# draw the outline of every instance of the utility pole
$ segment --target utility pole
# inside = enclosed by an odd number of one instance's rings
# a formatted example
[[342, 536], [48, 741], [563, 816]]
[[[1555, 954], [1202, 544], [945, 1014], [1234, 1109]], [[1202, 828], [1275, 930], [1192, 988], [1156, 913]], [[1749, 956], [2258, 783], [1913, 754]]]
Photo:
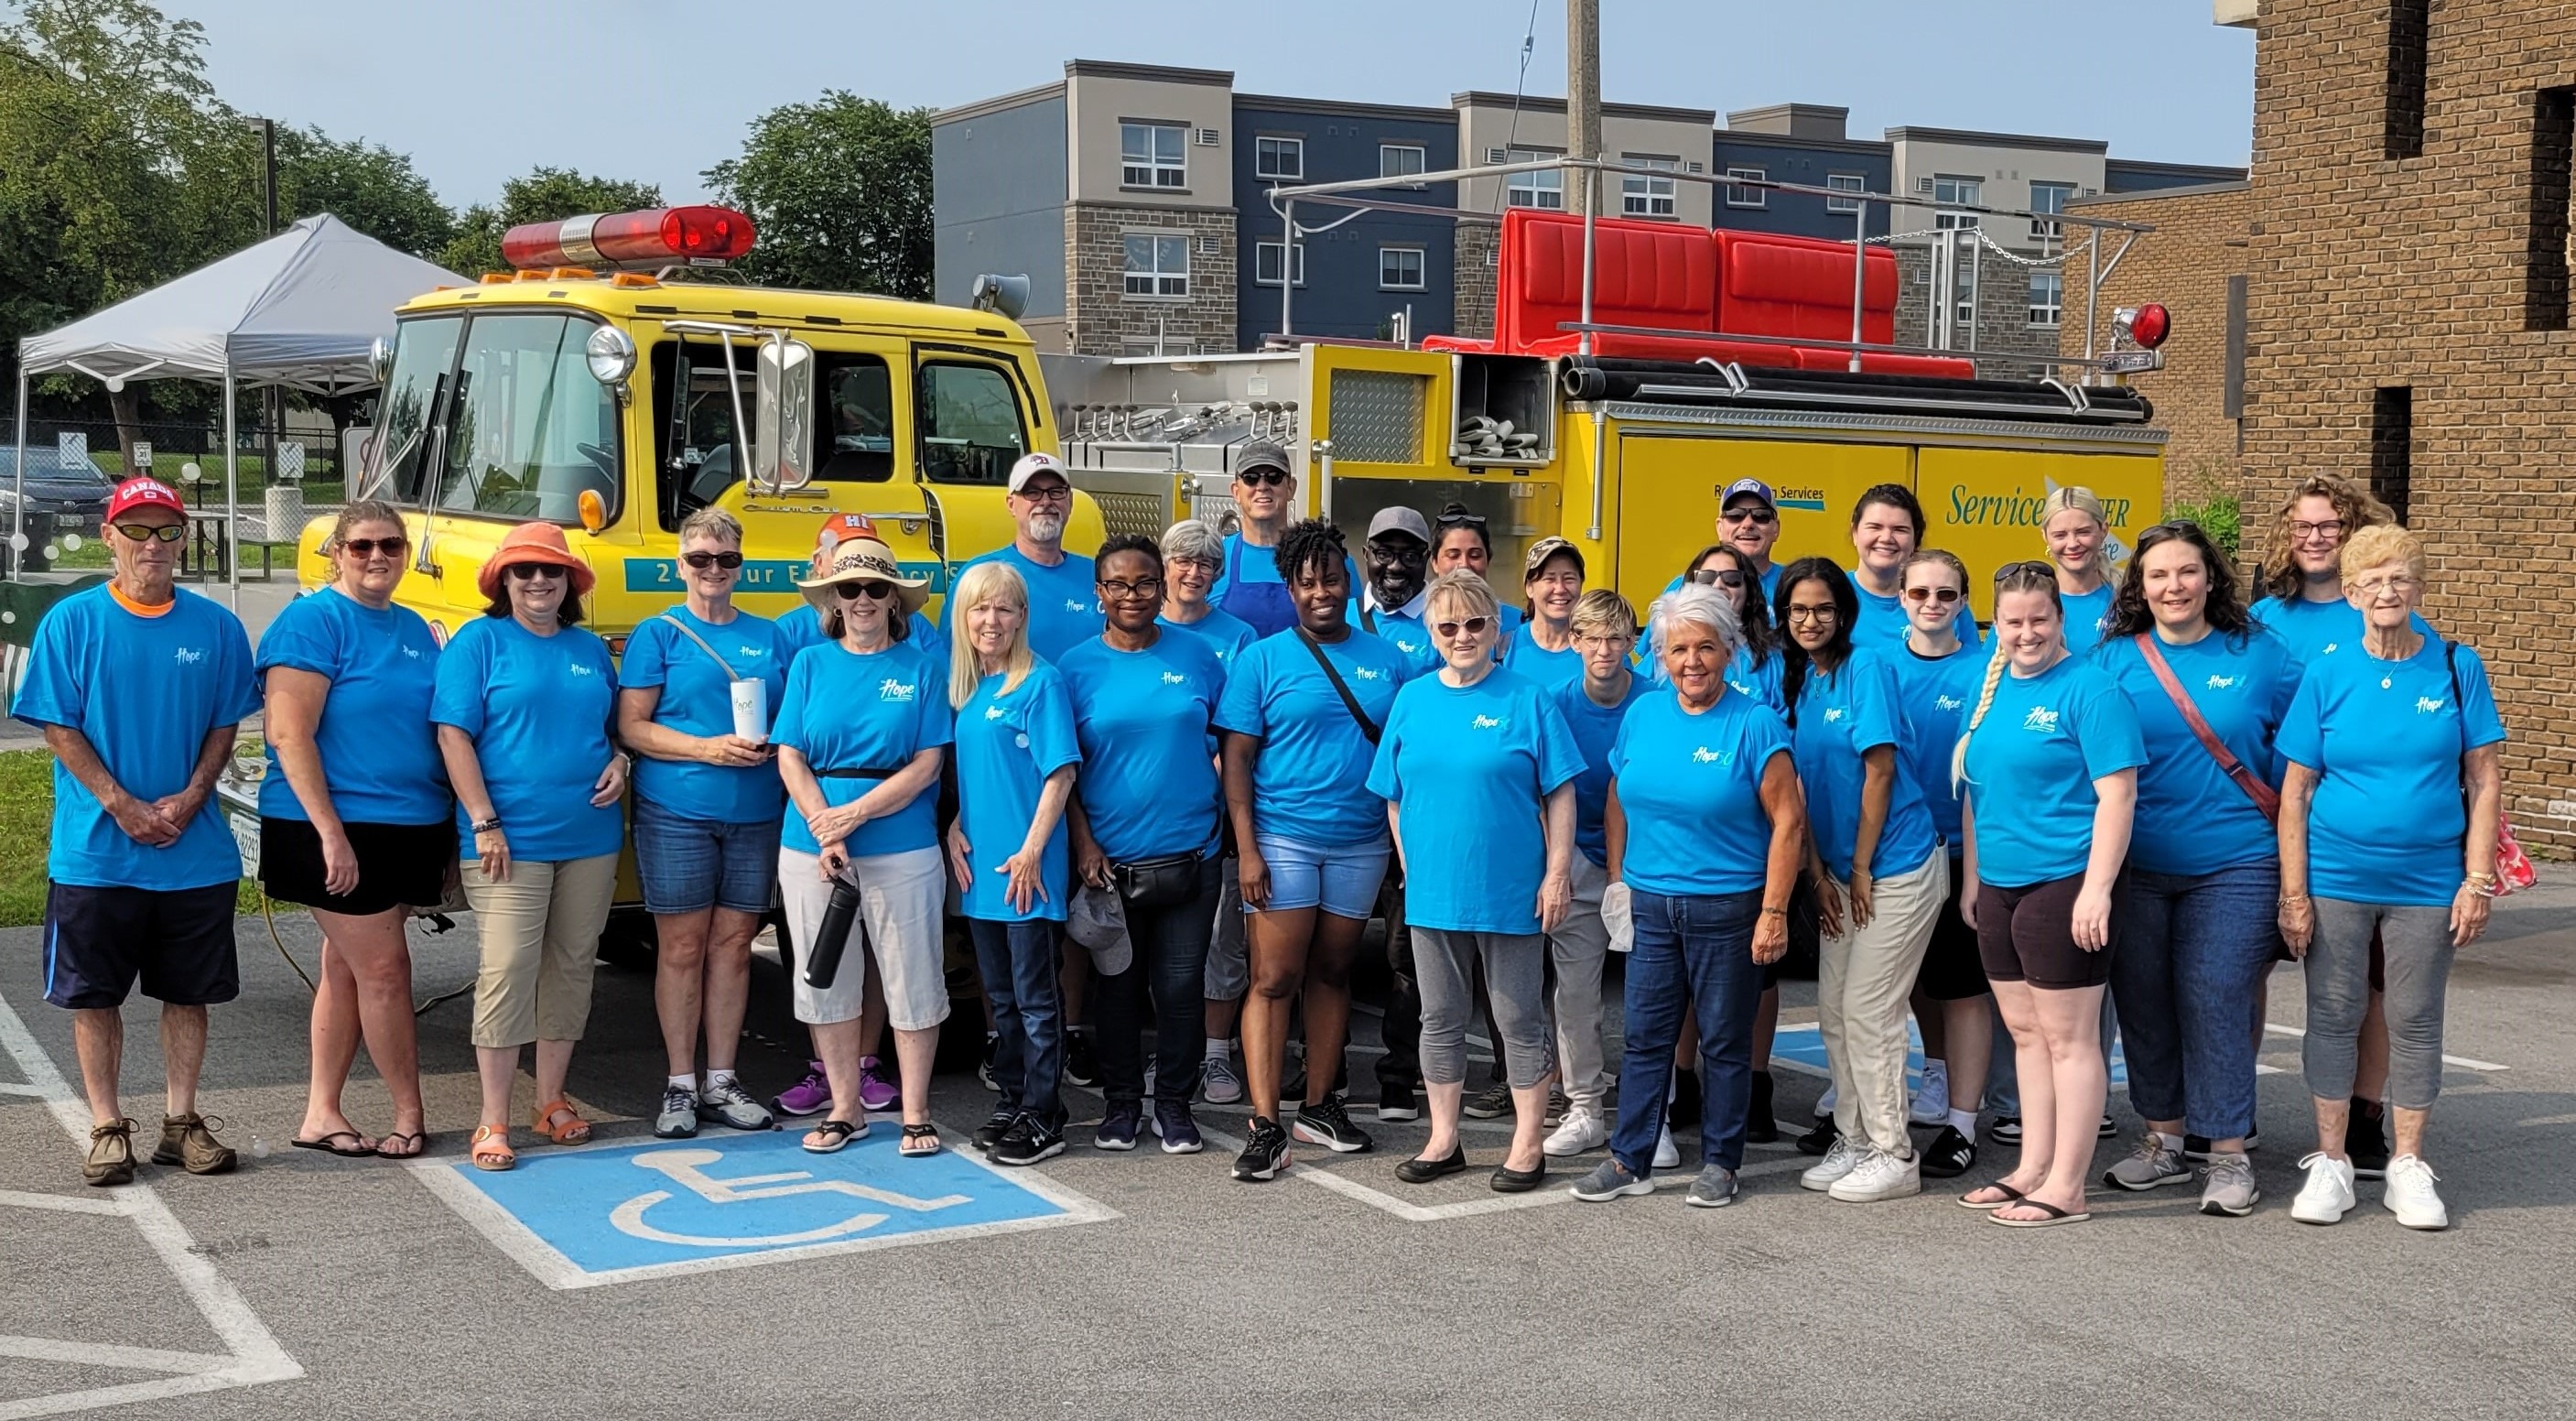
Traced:
[[278, 229], [278, 184], [275, 124], [273, 119], [263, 117], [258, 120], [263, 134], [264, 156], [264, 185], [266, 232], [273, 237]]
[[[1567, 89], [1569, 157], [1597, 160], [1602, 154], [1599, 73], [1599, 0], [1566, 0], [1567, 34]], [[1590, 172], [1569, 175], [1571, 210], [1583, 214], [1592, 210], [1598, 175]]]

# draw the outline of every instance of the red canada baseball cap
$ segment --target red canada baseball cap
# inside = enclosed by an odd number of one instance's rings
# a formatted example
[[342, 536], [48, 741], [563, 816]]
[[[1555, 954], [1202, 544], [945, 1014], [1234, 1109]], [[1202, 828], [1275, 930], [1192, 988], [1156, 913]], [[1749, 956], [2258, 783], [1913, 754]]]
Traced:
[[136, 508], [148, 506], [164, 507], [184, 516], [185, 506], [179, 494], [167, 485], [148, 476], [137, 476], [116, 486], [104, 516], [105, 521], [112, 522]]
[[833, 549], [849, 539], [864, 537], [874, 539], [880, 538], [871, 521], [864, 513], [835, 513], [828, 516], [818, 535], [818, 551]]

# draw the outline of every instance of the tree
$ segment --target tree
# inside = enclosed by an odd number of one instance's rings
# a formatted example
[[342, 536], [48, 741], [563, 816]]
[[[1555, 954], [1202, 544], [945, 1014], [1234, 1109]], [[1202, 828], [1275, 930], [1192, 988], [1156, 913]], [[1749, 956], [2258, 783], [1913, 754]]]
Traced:
[[434, 258], [451, 270], [470, 277], [507, 268], [501, 252], [501, 237], [511, 227], [527, 223], [553, 221], [589, 213], [607, 213], [654, 208], [663, 205], [658, 185], [584, 175], [574, 170], [541, 167], [504, 183], [498, 207], [475, 204], [459, 217], [454, 235]]
[[750, 214], [760, 237], [744, 267], [754, 279], [768, 284], [827, 290], [862, 291], [927, 301], [932, 295], [933, 251], [930, 109], [899, 110], [884, 102], [833, 89], [813, 103], [783, 105], [754, 120], [741, 157], [720, 163], [701, 175], [718, 198]]
[[281, 128], [277, 135], [281, 220], [290, 221], [327, 212], [378, 242], [432, 261], [457, 234], [457, 219], [413, 167], [409, 157], [360, 140], [333, 140], [316, 127], [299, 130]]

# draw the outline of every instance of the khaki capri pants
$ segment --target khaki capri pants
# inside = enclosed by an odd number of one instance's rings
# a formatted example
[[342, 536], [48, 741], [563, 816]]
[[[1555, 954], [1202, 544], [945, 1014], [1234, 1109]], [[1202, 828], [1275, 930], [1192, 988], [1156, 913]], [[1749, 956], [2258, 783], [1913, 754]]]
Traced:
[[512, 860], [506, 881], [493, 881], [484, 874], [478, 856], [461, 859], [462, 886], [477, 921], [481, 955], [470, 1040], [476, 1046], [512, 1050], [538, 1040], [576, 1041], [582, 1038], [590, 1008], [597, 943], [615, 894], [617, 853], [559, 862]]

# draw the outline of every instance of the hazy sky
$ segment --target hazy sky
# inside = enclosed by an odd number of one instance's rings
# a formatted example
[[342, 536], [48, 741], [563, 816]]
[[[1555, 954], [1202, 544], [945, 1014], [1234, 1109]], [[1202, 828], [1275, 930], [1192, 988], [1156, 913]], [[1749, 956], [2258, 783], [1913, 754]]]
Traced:
[[[1530, 0], [1303, 0], [1290, 4], [1001, 3], [997, 0], [620, 0], [584, 8], [483, 0], [326, 6], [291, 0], [161, 0], [164, 10], [206, 26], [210, 75], [224, 99], [240, 109], [405, 151], [451, 205], [491, 199], [504, 179], [541, 163], [660, 183], [671, 200], [702, 196], [701, 171], [737, 151], [748, 120], [766, 109], [838, 87], [903, 105], [950, 106], [1058, 79], [1072, 57], [1233, 70], [1238, 91], [1430, 105], [1461, 89], [1513, 89]], [[1791, 100], [1848, 106], [1854, 137], [1908, 124], [2108, 139], [2114, 156], [2242, 165], [2249, 159], [2253, 34], [2212, 25], [2208, 0], [2156, 0], [2116, 5], [2043, 0], [1771, 0], [1603, 0], [1602, 83], [1608, 100], [1729, 110]], [[1564, 93], [1563, 3], [1539, 0], [1528, 92]]]

